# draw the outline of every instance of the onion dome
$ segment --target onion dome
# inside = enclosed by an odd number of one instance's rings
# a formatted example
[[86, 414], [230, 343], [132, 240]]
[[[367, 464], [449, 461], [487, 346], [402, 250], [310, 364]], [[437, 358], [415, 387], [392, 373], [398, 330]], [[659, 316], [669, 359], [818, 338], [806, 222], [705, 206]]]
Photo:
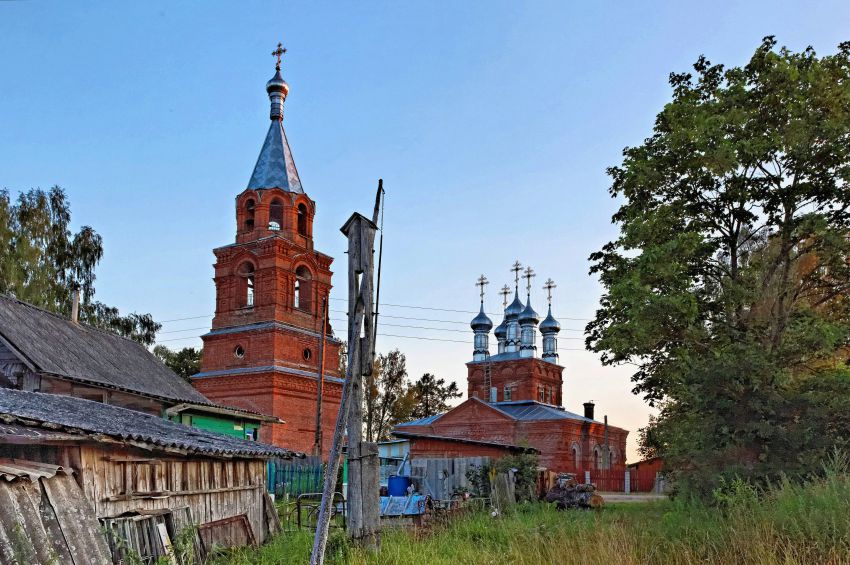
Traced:
[[285, 97], [288, 95], [289, 89], [288, 83], [283, 79], [279, 67], [274, 76], [266, 83], [266, 90], [268, 94], [277, 93], [281, 93]]
[[522, 325], [528, 324], [530, 323], [536, 325], [539, 321], [539, 316], [537, 312], [532, 308], [529, 296], [529, 300], [525, 308], [519, 316], [519, 323]]
[[561, 326], [559, 322], [553, 317], [550, 304], [548, 311], [548, 316], [540, 323], [539, 328], [542, 334], [557, 333], [561, 331]]
[[519, 298], [518, 291], [515, 293], [515, 297], [512, 303], [505, 309], [505, 313], [506, 321], [517, 319], [522, 312], [523, 312], [524, 306]]
[[482, 331], [489, 332], [493, 327], [493, 323], [489, 317], [485, 313], [483, 309], [483, 302], [482, 302], [480, 311], [478, 315], [471, 321], [470, 326], [473, 331]]
[[278, 68], [276, 74], [266, 83], [266, 90], [269, 96], [271, 102], [270, 117], [273, 120], [281, 120], [283, 116], [283, 104], [289, 91], [289, 86], [283, 78]]
[[495, 328], [494, 333], [497, 339], [498, 340], [502, 340], [506, 339], [507, 335], [507, 322], [508, 321], [504, 320]]

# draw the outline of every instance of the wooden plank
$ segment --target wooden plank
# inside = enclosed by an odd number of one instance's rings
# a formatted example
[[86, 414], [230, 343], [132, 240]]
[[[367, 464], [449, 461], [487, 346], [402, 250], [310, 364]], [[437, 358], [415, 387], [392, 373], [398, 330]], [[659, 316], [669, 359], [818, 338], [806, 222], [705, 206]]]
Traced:
[[157, 499], [178, 496], [205, 495], [250, 490], [258, 490], [262, 489], [262, 485], [245, 485], [243, 486], [225, 487], [206, 490], [200, 489], [184, 491], [167, 491], [137, 492], [130, 495], [116, 495], [102, 498], [101, 500], [105, 502], [113, 502], [130, 500]]

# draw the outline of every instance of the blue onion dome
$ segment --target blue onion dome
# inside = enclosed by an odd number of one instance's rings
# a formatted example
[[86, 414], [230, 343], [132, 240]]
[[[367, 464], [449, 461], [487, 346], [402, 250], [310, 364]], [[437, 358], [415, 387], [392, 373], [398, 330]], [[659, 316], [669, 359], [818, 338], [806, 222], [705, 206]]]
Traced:
[[545, 334], [550, 333], [557, 333], [561, 330], [561, 326], [559, 322], [553, 317], [550, 304], [548, 311], [548, 316], [541, 322], [539, 328], [541, 332]]
[[529, 323], [532, 323], [536, 325], [539, 321], [539, 315], [532, 307], [529, 299], [528, 303], [525, 308], [519, 316], [519, 321], [521, 325]]
[[267, 82], [266, 89], [269, 94], [274, 92], [278, 92], [282, 93], [285, 98], [289, 91], [289, 87], [285, 80], [283, 79], [279, 69], [278, 69], [273, 77]]
[[513, 301], [505, 310], [505, 314], [506, 320], [511, 320], [515, 319], [523, 312], [524, 306], [520, 299], [519, 300], [518, 292], [515, 292], [515, 297]]
[[493, 327], [493, 323], [489, 317], [484, 313], [483, 307], [483, 303], [482, 303], [480, 311], [478, 315], [471, 321], [470, 326], [473, 331], [485, 331], [489, 332]]
[[504, 320], [495, 328], [494, 333], [497, 339], [506, 339], [507, 335], [507, 322], [508, 321]]

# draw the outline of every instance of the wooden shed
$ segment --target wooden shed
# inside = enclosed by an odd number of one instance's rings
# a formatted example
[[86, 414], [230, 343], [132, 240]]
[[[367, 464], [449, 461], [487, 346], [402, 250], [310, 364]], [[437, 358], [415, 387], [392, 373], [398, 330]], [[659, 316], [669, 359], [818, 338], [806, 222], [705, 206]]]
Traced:
[[[304, 456], [288, 450], [173, 423], [152, 415], [78, 398], [0, 388], [0, 475], [7, 479], [0, 482], [0, 562], [47, 563], [37, 557], [39, 538], [50, 539], [53, 557], [80, 554], [80, 559], [68, 563], [106, 563], [124, 558], [128, 547], [144, 558], [163, 556], [179, 531], [192, 524], [199, 528], [194, 540], [198, 554], [216, 545], [259, 544], [279, 528], [276, 512], [266, 490], [266, 463], [269, 457], [288, 458]], [[90, 541], [98, 536], [111, 555], [98, 555], [98, 546]], [[51, 494], [61, 484], [62, 500]], [[55, 508], [53, 517], [40, 509]], [[25, 486], [41, 482], [42, 489]], [[15, 559], [15, 551], [26, 559]], [[20, 535], [40, 531], [40, 535]]]

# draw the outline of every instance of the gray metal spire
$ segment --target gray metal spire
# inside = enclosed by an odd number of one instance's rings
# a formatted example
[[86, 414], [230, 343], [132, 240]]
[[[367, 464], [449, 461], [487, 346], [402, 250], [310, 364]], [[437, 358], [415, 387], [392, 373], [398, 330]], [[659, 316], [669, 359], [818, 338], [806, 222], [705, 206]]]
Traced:
[[515, 276], [515, 296], [513, 301], [505, 310], [506, 335], [505, 348], [505, 353], [515, 353], [520, 351], [520, 326], [518, 320], [519, 314], [523, 311], [524, 306], [519, 297], [518, 290], [519, 274], [522, 270], [522, 266], [519, 261], [516, 261], [511, 269]]
[[[498, 354], [505, 353], [507, 332], [507, 318], [504, 316], [502, 322], [495, 328], [494, 333], [497, 339]], [[507, 299], [510, 293], [510, 288], [506, 285], [499, 292], [503, 299], [503, 311], [507, 309]]]
[[280, 56], [287, 51], [278, 43], [278, 49], [271, 53], [277, 57], [276, 74], [267, 82], [266, 89], [271, 103], [270, 114], [271, 123], [247, 187], [249, 189], [263, 189], [278, 188], [289, 192], [304, 193], [301, 183], [290, 149], [283, 126], [283, 105], [289, 90], [288, 84], [283, 80], [280, 70]]
[[551, 304], [552, 294], [552, 289], [557, 286], [551, 278], [546, 281], [543, 288], [547, 291], [548, 297], [548, 315], [539, 325], [540, 332], [543, 336], [543, 359], [556, 364], [559, 362], [557, 339], [557, 335], [561, 329], [560, 323], [553, 317]]
[[536, 354], [536, 330], [539, 320], [539, 316], [532, 306], [530, 294], [531, 288], [531, 279], [536, 275], [531, 267], [526, 267], [524, 276], [527, 282], [527, 301], [525, 309], [519, 314], [518, 321], [521, 328], [520, 349], [520, 357], [534, 357]]
[[493, 327], [493, 323], [485, 314], [483, 305], [484, 299], [484, 288], [489, 282], [483, 274], [475, 284], [480, 287], [481, 306], [479, 314], [472, 320], [471, 327], [474, 332], [474, 344], [473, 361], [482, 361], [489, 358], [489, 332]]

